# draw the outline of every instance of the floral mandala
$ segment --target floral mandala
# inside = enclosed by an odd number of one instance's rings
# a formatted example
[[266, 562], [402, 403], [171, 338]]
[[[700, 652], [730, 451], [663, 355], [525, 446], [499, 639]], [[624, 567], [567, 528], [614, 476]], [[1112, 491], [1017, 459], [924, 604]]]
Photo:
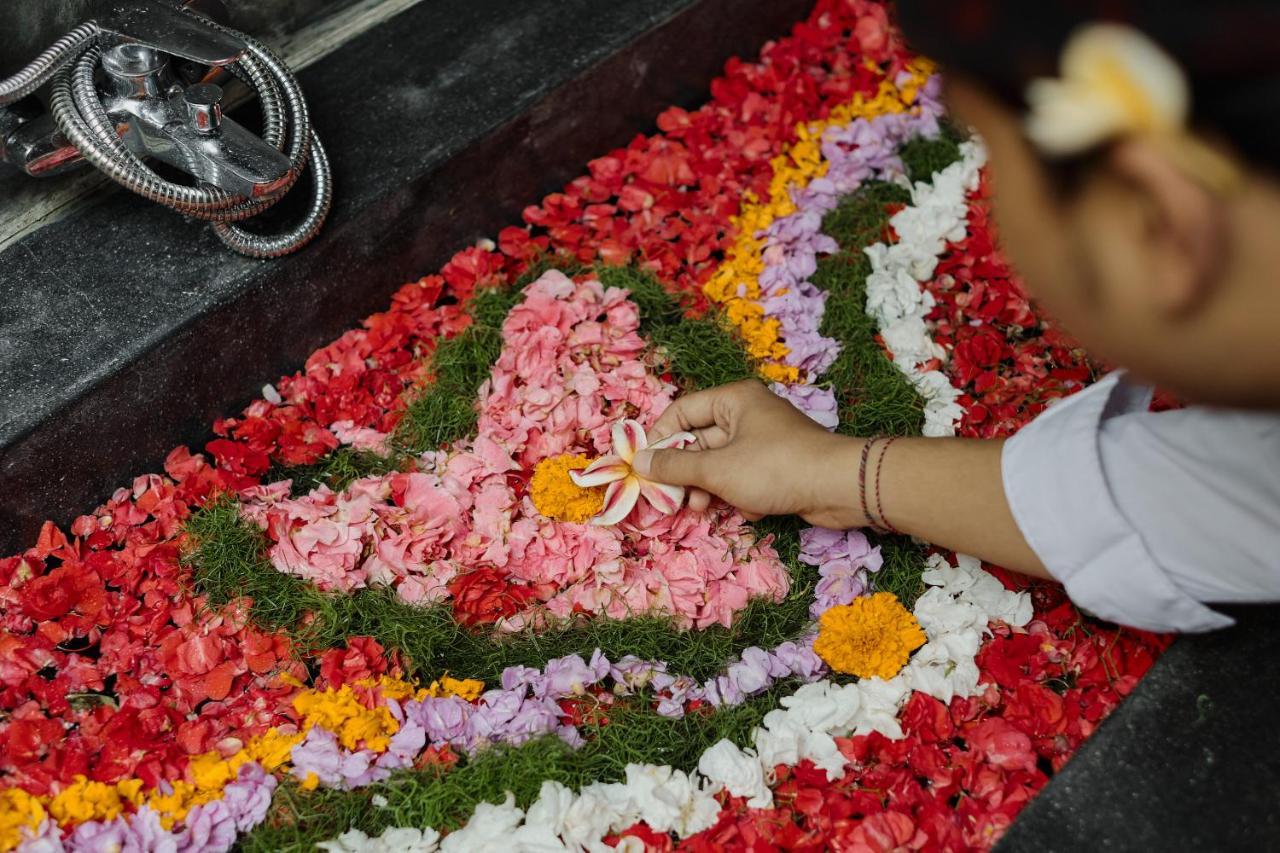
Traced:
[[[590, 525], [605, 497], [572, 481], [615, 448], [612, 425], [630, 418], [646, 428], [677, 393], [755, 375], [827, 428], [851, 434], [1005, 435], [1097, 375], [1081, 351], [1028, 304], [988, 222], [982, 146], [945, 125], [932, 66], [907, 52], [881, 5], [863, 0], [820, 0], [809, 17], [751, 61], [731, 61], [701, 109], [664, 111], [656, 133], [590, 162], [583, 176], [524, 212], [524, 222], [459, 252], [436, 274], [404, 286], [388, 308], [318, 351], [238, 416], [218, 421], [203, 453], [175, 448], [160, 473], [142, 476], [63, 530], [49, 523], [29, 550], [0, 560], [0, 849], [359, 850], [987, 849], [1149, 667], [1168, 640], [1099, 623], [1075, 610], [1057, 585], [1027, 583], [964, 556], [930, 552], [903, 538], [808, 528], [793, 518], [748, 524], [726, 507], [667, 515], [642, 497], [618, 525]], [[886, 625], [898, 640], [891, 648], [874, 642]]]
[[412, 603], [452, 599], [456, 614], [468, 624], [498, 622], [499, 630], [516, 630], [554, 618], [593, 613], [620, 620], [636, 614], [672, 616], [677, 627], [727, 626], [752, 597], [780, 600], [788, 592], [788, 573], [768, 544], [756, 543], [740, 514], [722, 506], [707, 514], [681, 510], [667, 517], [643, 502], [621, 525], [601, 527], [549, 519], [538, 510], [522, 479], [544, 461], [565, 454], [605, 455], [610, 449], [612, 424], [632, 414], [650, 423], [677, 393], [674, 385], [651, 372], [643, 360], [649, 347], [639, 334], [639, 311], [626, 292], [591, 279], [576, 283], [559, 271], [549, 271], [527, 287], [502, 324], [502, 351], [480, 392], [477, 435], [446, 450], [425, 453], [420, 470], [357, 480], [340, 494], [324, 486], [301, 499], [289, 499], [289, 480], [249, 490], [244, 512], [270, 533], [272, 562], [279, 570], [308, 577], [325, 590], [351, 591], [377, 582], [394, 587], [400, 599]]

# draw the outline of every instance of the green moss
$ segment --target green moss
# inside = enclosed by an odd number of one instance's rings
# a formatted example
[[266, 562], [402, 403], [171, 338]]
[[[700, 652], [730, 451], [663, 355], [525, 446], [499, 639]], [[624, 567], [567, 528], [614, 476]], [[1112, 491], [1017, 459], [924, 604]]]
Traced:
[[409, 462], [402, 454], [393, 453], [385, 455], [344, 446], [313, 464], [301, 466], [279, 466], [263, 477], [263, 482], [268, 483], [286, 479], [292, 480], [291, 493], [294, 497], [306, 494], [323, 484], [337, 492], [344, 490], [355, 480], [372, 476], [381, 476], [404, 468]]
[[938, 136], [931, 138], [920, 136], [909, 141], [901, 147], [899, 153], [905, 167], [907, 175], [912, 182], [929, 182], [934, 174], [960, 159], [959, 144], [965, 140], [966, 136], [950, 122], [944, 121], [940, 123], [941, 132]]

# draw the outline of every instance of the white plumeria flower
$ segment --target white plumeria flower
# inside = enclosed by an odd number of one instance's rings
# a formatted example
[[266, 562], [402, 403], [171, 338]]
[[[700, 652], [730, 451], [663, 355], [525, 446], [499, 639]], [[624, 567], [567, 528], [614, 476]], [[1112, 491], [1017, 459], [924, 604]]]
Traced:
[[676, 513], [684, 502], [685, 487], [658, 483], [639, 476], [632, 467], [635, 454], [642, 450], [682, 448], [695, 441], [696, 437], [690, 432], [679, 432], [650, 445], [643, 427], [637, 420], [623, 419], [612, 426], [613, 453], [599, 458], [580, 471], [570, 471], [571, 480], [582, 489], [607, 485], [603, 508], [592, 520], [592, 525], [607, 526], [616, 524], [628, 516], [641, 496], [659, 511], [668, 515]]

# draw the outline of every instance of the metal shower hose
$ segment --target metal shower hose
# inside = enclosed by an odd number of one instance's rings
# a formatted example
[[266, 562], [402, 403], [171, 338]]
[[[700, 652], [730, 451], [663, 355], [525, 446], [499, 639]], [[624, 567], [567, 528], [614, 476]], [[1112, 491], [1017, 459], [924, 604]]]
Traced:
[[[92, 77], [103, 52], [97, 43], [102, 30], [92, 21], [74, 28], [14, 76], [0, 80], [0, 107], [22, 99], [52, 79], [50, 110], [60, 130], [91, 164], [131, 191], [192, 218], [209, 221], [218, 237], [232, 250], [254, 258], [272, 258], [288, 254], [309, 242], [319, 231], [329, 211], [332, 195], [331, 171], [324, 148], [311, 127], [307, 107], [299, 85], [287, 66], [264, 44], [247, 35], [205, 20], [207, 24], [241, 39], [249, 50], [228, 69], [257, 93], [264, 117], [263, 139], [288, 157], [292, 165], [281, 187], [258, 199], [232, 195], [212, 185], [188, 186], [163, 179], [120, 141], [98, 98]], [[281, 235], [265, 236], [249, 232], [233, 224], [256, 215], [280, 201], [310, 164], [312, 172], [312, 196], [308, 212], [300, 224]]]

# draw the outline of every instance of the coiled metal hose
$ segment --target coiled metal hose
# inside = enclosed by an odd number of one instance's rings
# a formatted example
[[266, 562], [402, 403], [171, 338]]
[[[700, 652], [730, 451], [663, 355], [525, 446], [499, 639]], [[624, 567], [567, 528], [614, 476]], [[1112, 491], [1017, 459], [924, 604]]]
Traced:
[[[290, 169], [281, 185], [268, 195], [252, 198], [232, 195], [211, 185], [187, 186], [164, 179], [121, 142], [97, 95], [93, 75], [103, 53], [97, 44], [100, 28], [91, 21], [72, 30], [14, 76], [0, 81], [0, 106], [19, 100], [52, 79], [50, 110], [59, 128], [86, 160], [128, 190], [192, 218], [209, 221], [220, 240], [237, 253], [257, 258], [274, 258], [296, 251], [317, 235], [327, 217], [332, 201], [332, 174], [326, 153], [311, 126], [307, 106], [299, 85], [287, 66], [263, 42], [203, 19], [206, 24], [235, 36], [247, 45], [247, 54], [229, 68], [231, 72], [256, 92], [263, 112], [263, 139], [289, 158]], [[310, 164], [312, 185], [310, 205], [301, 222], [281, 235], [254, 234], [234, 224], [256, 215], [281, 200]]]

